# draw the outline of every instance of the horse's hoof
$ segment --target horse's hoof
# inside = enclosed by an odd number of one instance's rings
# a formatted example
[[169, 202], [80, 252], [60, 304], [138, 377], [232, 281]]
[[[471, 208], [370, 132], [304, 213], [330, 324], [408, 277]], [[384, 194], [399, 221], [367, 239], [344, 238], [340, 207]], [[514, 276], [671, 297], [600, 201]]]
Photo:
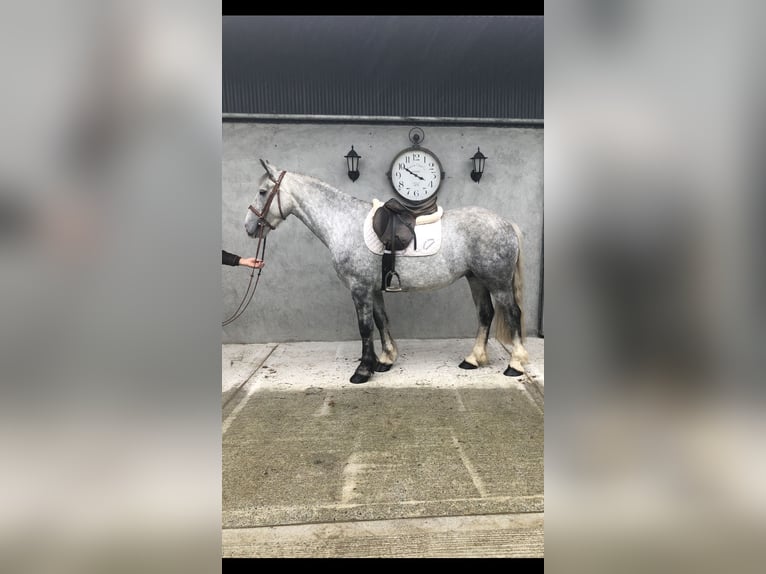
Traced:
[[508, 376], [517, 377], [523, 375], [524, 373], [513, 368], [509, 366], [504, 372], [503, 375]]
[[378, 363], [375, 368], [376, 373], [377, 372], [385, 372], [389, 371], [392, 367], [394, 365], [387, 363], [378, 362]]
[[359, 384], [364, 383], [368, 381], [370, 377], [370, 375], [364, 375], [357, 373], [356, 373], [350, 378], [350, 382], [353, 384]]
[[477, 366], [470, 363], [465, 360], [464, 360], [459, 364], [459, 368], [468, 370], [473, 369], [477, 369], [478, 367]]

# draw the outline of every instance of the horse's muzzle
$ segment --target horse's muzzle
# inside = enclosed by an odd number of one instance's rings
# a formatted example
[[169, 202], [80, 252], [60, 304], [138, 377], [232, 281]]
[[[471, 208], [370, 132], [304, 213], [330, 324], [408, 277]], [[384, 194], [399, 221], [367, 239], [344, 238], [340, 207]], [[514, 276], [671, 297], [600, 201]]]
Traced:
[[253, 238], [264, 237], [268, 234], [271, 229], [269, 225], [262, 220], [256, 220], [251, 223], [249, 222], [245, 225], [248, 235]]
[[257, 219], [249, 219], [244, 224], [246, 232], [250, 237], [257, 237], [259, 231], [260, 223]]

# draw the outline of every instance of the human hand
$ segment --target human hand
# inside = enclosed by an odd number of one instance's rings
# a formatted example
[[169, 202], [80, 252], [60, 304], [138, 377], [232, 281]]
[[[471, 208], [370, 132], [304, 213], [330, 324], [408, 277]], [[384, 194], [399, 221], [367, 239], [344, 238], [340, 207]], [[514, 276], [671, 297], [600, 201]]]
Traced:
[[258, 269], [262, 268], [265, 263], [261, 260], [252, 257], [250, 258], [240, 258], [240, 265], [246, 266]]

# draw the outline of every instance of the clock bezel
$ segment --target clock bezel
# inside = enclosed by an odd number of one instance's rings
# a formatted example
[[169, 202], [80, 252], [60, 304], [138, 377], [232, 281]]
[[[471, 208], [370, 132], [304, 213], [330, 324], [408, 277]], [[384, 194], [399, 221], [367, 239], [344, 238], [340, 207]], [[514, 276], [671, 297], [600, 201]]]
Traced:
[[[416, 144], [401, 150], [395, 154], [392, 160], [387, 174], [389, 182], [397, 195], [410, 203], [420, 203], [428, 201], [436, 195], [440, 190], [445, 177], [445, 172], [437, 155], [429, 149]], [[398, 158], [409, 152], [418, 152], [428, 154], [436, 163], [440, 176], [439, 182], [434, 192], [427, 197], [421, 200], [415, 200], [405, 196], [396, 188], [392, 178], [393, 168]]]

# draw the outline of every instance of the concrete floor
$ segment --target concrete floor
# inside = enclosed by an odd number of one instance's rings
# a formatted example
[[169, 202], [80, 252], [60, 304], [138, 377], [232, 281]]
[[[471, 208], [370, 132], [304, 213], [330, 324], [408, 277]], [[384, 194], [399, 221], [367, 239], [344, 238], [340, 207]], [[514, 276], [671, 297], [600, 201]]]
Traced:
[[398, 340], [400, 358], [389, 373], [376, 373], [366, 385], [352, 385], [348, 382], [362, 350], [360, 341], [223, 346], [222, 384], [223, 396], [223, 556], [543, 556], [543, 444], [544, 348], [542, 339], [529, 339], [526, 345], [531, 357], [528, 376], [516, 379], [503, 376], [508, 354], [494, 339], [489, 342], [490, 365], [470, 372], [456, 367], [473, 346], [471, 340]]

